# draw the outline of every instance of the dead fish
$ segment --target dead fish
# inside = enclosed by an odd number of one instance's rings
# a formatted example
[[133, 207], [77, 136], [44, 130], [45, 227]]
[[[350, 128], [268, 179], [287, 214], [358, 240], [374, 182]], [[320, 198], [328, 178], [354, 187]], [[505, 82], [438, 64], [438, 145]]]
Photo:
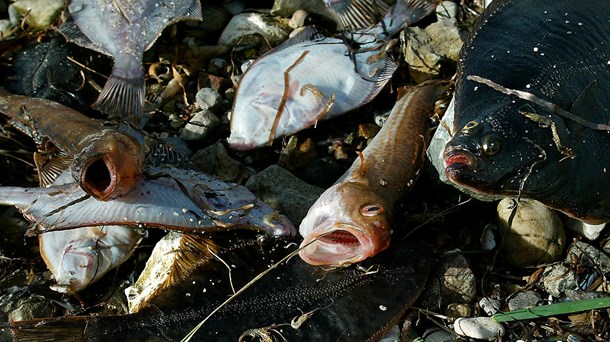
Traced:
[[480, 193], [536, 199], [544, 204], [588, 223], [597, 224], [610, 221], [610, 189], [603, 185], [610, 181], [610, 161], [606, 148], [610, 143], [610, 127], [608, 123], [610, 103], [606, 95], [610, 90], [607, 80], [610, 76], [610, 51], [599, 44], [610, 39], [610, 3], [591, 0], [576, 3], [568, 0], [521, 1], [497, 0], [482, 15], [461, 54], [455, 100], [455, 135], [446, 146], [444, 154], [445, 173], [451, 181]]
[[[200, 328], [190, 341], [286, 340], [291, 341], [376, 341], [394, 325], [419, 296], [436, 255], [430, 248], [403, 241], [384, 253], [361, 264], [322, 273], [315, 267], [293, 258], [270, 272], [212, 315]], [[179, 341], [233, 293], [232, 286], [238, 290], [274, 262], [296, 249], [294, 240], [265, 239], [261, 240], [232, 237], [224, 242], [214, 242], [221, 247], [214, 253], [218, 258], [211, 258], [174, 286], [168, 287], [149, 300], [148, 306], [133, 314], [120, 316], [92, 317], [77, 316], [10, 323], [16, 341], [29, 341], [50, 338], [61, 340], [69, 338], [73, 341], [107, 341], [111, 339], [123, 341]], [[210, 252], [205, 250], [193, 251], [192, 260]]]
[[421, 167], [429, 140], [429, 121], [434, 109], [434, 104], [438, 98], [447, 88], [447, 82], [439, 83], [434, 82], [420, 86], [410, 93], [405, 95], [395, 104], [386, 123], [358, 158], [336, 183], [325, 191], [309, 210], [299, 229], [304, 240], [300, 246], [305, 247], [299, 254], [304, 261], [316, 265], [340, 265], [358, 262], [376, 254], [390, 246], [393, 209], [394, 203], [413, 185]]
[[128, 193], [138, 181], [143, 170], [144, 160], [144, 147], [135, 139], [129, 135], [110, 127], [105, 127], [99, 122], [69, 108], [49, 100], [12, 95], [0, 97], [0, 111], [11, 118], [11, 124], [33, 138], [40, 150], [34, 157], [43, 187], [52, 184], [55, 179], [68, 165], [71, 169], [72, 176], [88, 194], [102, 201], [116, 199]]
[[425, 0], [400, 0], [388, 12], [382, 21], [372, 28], [349, 33], [347, 39], [324, 37], [312, 27], [307, 28], [258, 59], [246, 72], [241, 79], [233, 106], [231, 118], [231, 132], [228, 142], [232, 149], [246, 150], [270, 143], [278, 137], [293, 133], [316, 124], [320, 120], [336, 116], [361, 106], [373, 99], [391, 77], [398, 66], [385, 51], [392, 44], [387, 41], [405, 25], [412, 24], [432, 11], [436, 4]]
[[15, 205], [29, 221], [37, 223], [47, 231], [51, 231], [93, 226], [124, 225], [142, 228], [161, 228], [194, 232], [215, 231], [237, 228], [255, 229], [276, 236], [295, 234], [295, 229], [288, 219], [259, 200], [244, 186], [220, 181], [201, 172], [164, 166], [150, 166], [146, 176], [141, 178], [130, 192], [122, 197], [109, 201], [100, 201], [84, 192], [78, 184], [57, 185], [44, 188], [0, 187], [0, 205]]
[[351, 31], [372, 26], [379, 22], [390, 7], [382, 0], [323, 0], [326, 7], [331, 13], [340, 23], [344, 30], [348, 30]]
[[145, 85], [143, 63], [142, 59], [144, 51], [150, 48], [166, 26], [181, 20], [202, 20], [201, 6], [198, 0], [87, 0], [68, 0], [67, 12], [68, 17], [60, 27], [60, 32], [70, 41], [82, 46], [113, 57], [114, 63], [111, 75], [93, 107], [107, 114], [119, 115], [134, 126], [140, 126], [144, 99]]
[[59, 292], [75, 293], [82, 290], [99, 279], [109, 271], [121, 264], [130, 257], [135, 250], [144, 235], [143, 230], [125, 226], [110, 225], [108, 226], [96, 226], [57, 231], [51, 231], [39, 234], [40, 251], [45, 263], [53, 275], [57, 283], [50, 288]]

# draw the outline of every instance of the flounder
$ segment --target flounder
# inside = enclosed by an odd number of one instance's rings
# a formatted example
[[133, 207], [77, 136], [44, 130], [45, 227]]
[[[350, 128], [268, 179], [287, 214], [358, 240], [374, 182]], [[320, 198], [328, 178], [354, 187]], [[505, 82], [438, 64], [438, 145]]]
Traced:
[[447, 145], [444, 154], [445, 172], [451, 181], [480, 193], [532, 198], [585, 222], [595, 224], [610, 221], [610, 189], [605, 185], [610, 179], [610, 158], [606, 150], [610, 143], [610, 99], [602, 94], [610, 93], [610, 50], [607, 46], [610, 39], [610, 3], [591, 0], [576, 2], [568, 0], [495, 0], [481, 17], [461, 53], [455, 99], [455, 135]]

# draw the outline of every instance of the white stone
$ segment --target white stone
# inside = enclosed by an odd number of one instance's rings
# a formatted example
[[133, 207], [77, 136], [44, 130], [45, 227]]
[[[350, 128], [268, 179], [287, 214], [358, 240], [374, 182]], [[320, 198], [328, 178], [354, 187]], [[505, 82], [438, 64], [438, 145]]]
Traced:
[[235, 46], [244, 36], [253, 35], [262, 35], [271, 45], [276, 45], [287, 39], [291, 29], [289, 26], [281, 24], [280, 22], [269, 15], [264, 13], [241, 13], [233, 17], [220, 36], [218, 41], [218, 45], [231, 46]]
[[474, 317], [472, 318], [458, 318], [454, 323], [454, 331], [458, 334], [462, 336], [486, 340], [495, 340], [499, 337], [504, 335], [505, 331], [503, 326], [488, 317]]
[[588, 224], [573, 218], [568, 218], [565, 224], [566, 228], [581, 235], [589, 240], [596, 240], [600, 235], [606, 225], [605, 223], [596, 225]]

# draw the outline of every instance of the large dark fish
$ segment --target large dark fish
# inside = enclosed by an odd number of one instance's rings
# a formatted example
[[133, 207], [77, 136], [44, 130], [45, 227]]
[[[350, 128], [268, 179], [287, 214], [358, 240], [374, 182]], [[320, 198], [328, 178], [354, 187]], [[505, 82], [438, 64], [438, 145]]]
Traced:
[[371, 101], [389, 80], [398, 66], [387, 53], [389, 39], [405, 26], [413, 23], [432, 12], [436, 5], [436, 1], [420, 0], [399, 0], [378, 24], [370, 28], [348, 33], [348, 39], [325, 37], [310, 27], [286, 41], [257, 60], [243, 76], [238, 87], [231, 115], [230, 134], [228, 141], [231, 148], [238, 150], [246, 150], [272, 143], [275, 138], [290, 134], [315, 125], [318, 121], [346, 113]]
[[80, 45], [115, 58], [112, 74], [106, 83], [98, 99], [92, 106], [105, 113], [119, 115], [130, 123], [139, 126], [141, 119], [145, 87], [143, 63], [142, 59], [144, 51], [150, 48], [165, 27], [177, 21], [187, 19], [202, 20], [201, 6], [198, 0], [68, 0], [67, 12], [69, 16], [60, 27], [60, 31], [68, 39]]
[[533, 198], [578, 219], [594, 224], [610, 221], [610, 189], [606, 185], [610, 180], [610, 158], [606, 150], [610, 143], [610, 99], [607, 95], [610, 91], [610, 49], [606, 46], [610, 40], [610, 2], [591, 0], [576, 2], [568, 0], [495, 0], [480, 18], [461, 54], [455, 101], [456, 118], [454, 138], [447, 144], [444, 155], [445, 171], [451, 181], [481, 193]]
[[423, 163], [426, 148], [429, 144], [430, 118], [434, 111], [434, 105], [438, 98], [447, 88], [448, 82], [432, 82], [413, 89], [397, 101], [383, 127], [352, 165], [336, 183], [325, 191], [309, 210], [299, 229], [304, 239], [301, 245], [306, 247], [298, 253], [304, 261], [316, 265], [342, 265], [360, 261], [376, 254], [385, 249], [390, 245], [394, 208], [396, 201], [407, 193], [413, 185]]
[[11, 124], [33, 138], [41, 150], [34, 156], [38, 169], [42, 186], [50, 185], [59, 174], [70, 165], [73, 179], [79, 183], [83, 190], [97, 199], [105, 201], [120, 197], [129, 192], [138, 181], [143, 170], [145, 153], [142, 145], [131, 136], [112, 127], [104, 127], [101, 123], [58, 103], [48, 100], [14, 95], [0, 97], [0, 112], [10, 117]]
[[[324, 272], [295, 258], [271, 271], [214, 314], [200, 328], [190, 341], [236, 341], [242, 336], [244, 340], [331, 341], [377, 341], [404, 313], [414, 302], [423, 288], [435, 254], [428, 248], [403, 242], [386, 252], [359, 265]], [[214, 258], [209, 258], [209, 251], [200, 250], [202, 257], [210, 260], [174, 286], [167, 287], [136, 314], [110, 317], [69, 317], [14, 323], [12, 328], [16, 341], [38, 341], [48, 339], [79, 341], [176, 341], [180, 340], [233, 293], [231, 284], [236, 290], [296, 248], [294, 241], [271, 239], [258, 240], [234, 238], [217, 251]], [[230, 274], [226, 265], [232, 265]], [[216, 257], [227, 264], [217, 261]]]

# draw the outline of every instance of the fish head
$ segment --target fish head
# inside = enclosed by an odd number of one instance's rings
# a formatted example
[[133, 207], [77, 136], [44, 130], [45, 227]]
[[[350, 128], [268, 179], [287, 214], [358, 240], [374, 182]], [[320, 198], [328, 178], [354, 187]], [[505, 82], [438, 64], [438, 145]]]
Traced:
[[[562, 156], [553, 140], [551, 127], [542, 127], [539, 122], [526, 118], [524, 109], [530, 105], [518, 107], [513, 101], [511, 104], [496, 108], [490, 107], [484, 110], [483, 115], [471, 116], [465, 120], [457, 120], [456, 133], [447, 144], [444, 151], [444, 164], [446, 177], [453, 182], [481, 194], [491, 194], [507, 196], [525, 196], [531, 198], [542, 198], [560, 184], [554, 181], [566, 178], [560, 176], [564, 164], [560, 163]], [[456, 118], [461, 114], [456, 110]]]
[[240, 97], [240, 102], [235, 105], [232, 112], [230, 124], [230, 135], [227, 141], [231, 149], [239, 151], [246, 151], [269, 143], [272, 126], [278, 113], [279, 101], [277, 95], [268, 94], [267, 92], [260, 92], [256, 94], [248, 95], [249, 101]]
[[84, 191], [99, 200], [106, 201], [124, 196], [136, 185], [142, 172], [144, 161], [144, 153], [141, 145], [132, 137], [119, 132], [107, 131], [102, 131], [97, 139], [78, 155], [72, 165], [72, 176], [80, 185]]
[[303, 260], [310, 264], [317, 265], [331, 265], [335, 266], [351, 264], [368, 258], [387, 248], [390, 242], [390, 213], [381, 197], [369, 189], [365, 183], [355, 182], [343, 182], [336, 184], [327, 190], [311, 208], [300, 226], [300, 232], [304, 237], [299, 254]]

